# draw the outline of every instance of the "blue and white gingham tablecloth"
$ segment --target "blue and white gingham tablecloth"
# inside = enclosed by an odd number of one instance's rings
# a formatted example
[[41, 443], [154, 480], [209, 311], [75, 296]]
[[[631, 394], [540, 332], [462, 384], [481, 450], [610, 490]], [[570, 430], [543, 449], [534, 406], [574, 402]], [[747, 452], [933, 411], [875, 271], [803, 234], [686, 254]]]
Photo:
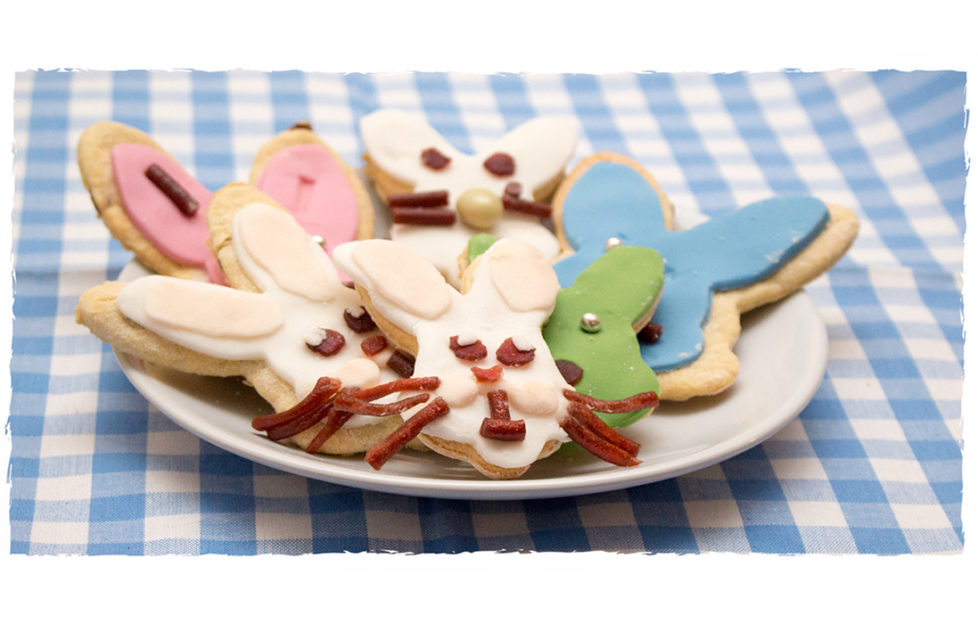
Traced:
[[[965, 74], [957, 72], [552, 75], [354, 74], [45, 71], [21, 73], [15, 79], [14, 311], [12, 357], [10, 500], [11, 552], [36, 554], [290, 553], [360, 551], [454, 552], [475, 550], [834, 553], [957, 553], [963, 547], [961, 423], [963, 352], [961, 309], [965, 168]], [[174, 425], [132, 388], [109, 349], [74, 321], [73, 310], [81, 292], [117, 275], [131, 258], [96, 217], [75, 163], [75, 146], [82, 129], [99, 120], [115, 119], [148, 132], [212, 190], [245, 177], [261, 143], [298, 120], [307, 120], [349, 163], [357, 163], [363, 147], [356, 130], [359, 117], [382, 106], [418, 110], [461, 149], [473, 149], [535, 114], [574, 114], [584, 127], [576, 158], [604, 149], [630, 154], [652, 171], [675, 204], [715, 216], [771, 194], [811, 194], [858, 210], [863, 226], [854, 248], [834, 269], [808, 287], [831, 337], [828, 370], [815, 398], [799, 417], [767, 442], [726, 462], [678, 478], [606, 494], [522, 502], [467, 502], [380, 494], [284, 474], [217, 449]]]

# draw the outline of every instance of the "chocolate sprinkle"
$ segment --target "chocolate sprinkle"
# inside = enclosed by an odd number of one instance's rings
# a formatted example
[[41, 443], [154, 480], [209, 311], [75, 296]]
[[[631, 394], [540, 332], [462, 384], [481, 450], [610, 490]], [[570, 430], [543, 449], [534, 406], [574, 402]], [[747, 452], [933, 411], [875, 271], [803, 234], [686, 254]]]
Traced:
[[407, 378], [411, 377], [414, 372], [414, 365], [415, 361], [414, 357], [400, 350], [396, 350], [391, 356], [386, 363], [389, 368], [402, 377]]
[[199, 207], [197, 200], [173, 178], [167, 173], [157, 164], [152, 164], [145, 170], [145, 175], [160, 191], [164, 193], [167, 197], [181, 213], [188, 217], [193, 216]]
[[661, 336], [663, 329], [661, 325], [650, 321], [647, 325], [638, 332], [638, 337], [640, 341], [650, 344], [653, 344], [657, 342]]
[[583, 375], [583, 371], [579, 366], [572, 362], [567, 360], [556, 360], [555, 364], [567, 383], [573, 386], [577, 384], [581, 379]]

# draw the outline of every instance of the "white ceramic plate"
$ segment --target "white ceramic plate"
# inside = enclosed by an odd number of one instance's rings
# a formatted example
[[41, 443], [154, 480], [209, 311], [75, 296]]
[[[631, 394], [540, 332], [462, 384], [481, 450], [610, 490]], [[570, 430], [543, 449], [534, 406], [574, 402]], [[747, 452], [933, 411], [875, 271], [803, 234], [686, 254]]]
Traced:
[[[490, 481], [466, 464], [430, 453], [402, 451], [377, 472], [360, 457], [341, 458], [307, 454], [299, 449], [270, 441], [250, 428], [251, 418], [271, 411], [268, 405], [255, 393], [236, 380], [195, 376], [146, 366], [139, 360], [117, 352], [123, 371], [139, 392], [174, 422], [203, 439], [234, 454], [291, 473], [338, 484], [391, 493], [457, 499], [528, 499], [576, 495], [620, 489], [674, 477], [720, 462], [762, 442], [792, 420], [805, 407], [822, 381], [827, 359], [827, 332], [810, 297], [802, 291], [783, 301], [752, 312], [743, 317], [743, 331], [735, 349], [742, 365], [735, 386], [718, 396], [662, 405], [650, 416], [621, 431], [641, 445], [639, 466], [623, 469], [597, 459], [580, 449], [566, 446], [550, 458], [536, 462], [522, 478], [510, 481]], [[147, 273], [143, 267], [133, 261], [119, 276], [125, 282]]]

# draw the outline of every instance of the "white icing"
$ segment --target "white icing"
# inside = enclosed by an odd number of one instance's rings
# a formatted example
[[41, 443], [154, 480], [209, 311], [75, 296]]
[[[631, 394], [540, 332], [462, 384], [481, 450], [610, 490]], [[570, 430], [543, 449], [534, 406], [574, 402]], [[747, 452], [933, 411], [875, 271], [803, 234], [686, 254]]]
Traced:
[[[470, 188], [484, 188], [500, 196], [508, 183], [516, 181], [521, 184], [521, 199], [532, 200], [534, 190], [541, 187], [561, 172], [574, 153], [577, 140], [577, 124], [573, 119], [560, 117], [539, 117], [522, 124], [477, 154], [464, 154], [451, 145], [418, 115], [399, 110], [387, 109], [368, 114], [361, 121], [360, 128], [368, 156], [383, 170], [413, 186], [413, 192], [449, 190], [449, 208], [454, 210], [457, 198]], [[422, 226], [395, 224], [391, 229], [391, 238], [407, 245], [434, 264], [456, 288], [460, 285], [456, 259], [473, 235], [484, 230], [500, 238], [520, 238], [536, 246], [546, 258], [555, 258], [559, 252], [558, 240], [535, 217], [504, 211], [503, 217], [487, 230], [474, 229], [459, 219], [451, 226]], [[482, 163], [494, 152], [505, 152], [514, 158], [515, 170], [513, 176], [499, 177], [487, 172]], [[451, 164], [437, 172], [423, 165], [419, 154], [428, 147], [434, 147], [451, 159]]]
[[[549, 440], [568, 441], [567, 437], [557, 422], [566, 412], [567, 401], [559, 391], [569, 388], [556, 366], [541, 333], [541, 327], [550, 313], [549, 309], [536, 308], [516, 313], [500, 296], [489, 274], [494, 262], [518, 251], [520, 244], [505, 238], [492, 246], [475, 268], [471, 290], [462, 295], [443, 282], [428, 286], [446, 293], [452, 303], [446, 311], [434, 319], [424, 318], [400, 307], [397, 303], [375, 291], [372, 276], [353, 260], [355, 248], [371, 241], [346, 243], [335, 248], [333, 257], [338, 267], [366, 288], [380, 314], [417, 338], [419, 347], [415, 365], [415, 376], [437, 375], [443, 382], [433, 394], [443, 396], [451, 408], [450, 413], [426, 426], [423, 432], [437, 437], [471, 444], [486, 461], [502, 467], [520, 467], [532, 463]], [[525, 419], [527, 433], [524, 442], [505, 442], [487, 439], [478, 434], [482, 420], [490, 415], [485, 393], [498, 388], [506, 389], [510, 399], [511, 419]], [[532, 363], [517, 368], [504, 366], [502, 379], [494, 383], [476, 383], [470, 369], [473, 365], [485, 368], [495, 365], [494, 354], [502, 343], [513, 336], [522, 336], [525, 345], [536, 349]], [[474, 335], [486, 345], [489, 355], [485, 361], [476, 363], [459, 360], [448, 347], [451, 336]], [[435, 296], [435, 292], [425, 290], [414, 293], [419, 298]], [[529, 262], [552, 271], [545, 261], [537, 259]], [[403, 414], [405, 419], [424, 406], [419, 406]]]
[[[264, 270], [262, 278], [269, 280], [284, 290], [307, 298], [314, 301], [328, 301], [340, 282], [333, 267], [316, 262], [316, 253], [322, 248], [314, 243], [304, 229], [286, 212], [264, 204], [256, 203], [244, 207], [240, 212], [244, 217], [235, 220], [233, 239], [238, 247], [246, 250], [250, 258]], [[260, 289], [267, 284], [259, 284]]]
[[436, 393], [440, 396], [453, 408], [463, 407], [472, 403], [479, 395], [479, 384], [475, 379], [473, 374], [469, 371], [452, 373], [446, 376], [441, 381]]
[[[271, 210], [285, 212], [263, 204], [251, 204], [238, 212], [232, 225], [232, 244], [238, 260], [248, 277], [261, 289], [262, 293], [247, 293], [209, 284], [196, 284], [200, 288], [246, 297], [253, 309], [274, 308], [284, 319], [277, 331], [247, 339], [203, 335], [196, 331], [155, 320], [145, 312], [146, 292], [157, 281], [169, 281], [186, 284], [185, 280], [159, 276], [147, 276], [125, 286], [118, 300], [119, 310], [130, 319], [171, 341], [200, 353], [227, 360], [261, 360], [293, 387], [299, 398], [306, 397], [321, 376], [339, 377], [346, 385], [366, 386], [397, 379], [397, 375], [384, 365], [390, 352], [385, 350], [369, 359], [359, 346], [366, 337], [379, 334], [378, 329], [359, 335], [349, 328], [343, 318], [344, 310], [361, 306], [357, 291], [342, 286], [325, 251], [312, 243], [307, 235], [305, 242], [311, 251], [309, 266], [302, 267], [301, 274], [323, 273], [331, 276], [329, 292], [321, 292], [322, 299], [314, 300], [283, 288], [261, 262], [254, 258], [238, 236], [242, 222]], [[312, 339], [318, 345], [325, 333], [319, 328], [327, 328], [341, 333], [347, 344], [334, 355], [325, 358], [306, 347]], [[376, 417], [357, 415], [345, 426], [354, 427], [378, 422]], [[192, 309], [185, 325], [193, 327], [195, 322]], [[276, 223], [286, 223], [285, 219], [271, 219]]]
[[307, 335], [305, 341], [307, 345], [312, 346], [317, 346], [322, 343], [326, 336], [326, 330], [318, 327], [311, 330]]
[[265, 336], [279, 329], [284, 321], [284, 317], [279, 309], [266, 300], [249, 293], [228, 289], [209, 289], [206, 283], [183, 280], [165, 280], [155, 279], [144, 282], [143, 297], [143, 310], [148, 318], [170, 327], [217, 338], [233, 338], [250, 339]]
[[534, 347], [533, 346], [532, 342], [522, 336], [518, 335], [512, 337], [512, 341], [517, 350], [522, 351], [527, 351]]
[[511, 309], [516, 312], [525, 312], [533, 310], [544, 310], [549, 315], [553, 308], [560, 286], [555, 273], [548, 263], [542, 262], [538, 251], [523, 241], [513, 241], [491, 257], [490, 268], [491, 279], [496, 289]]
[[366, 357], [360, 357], [343, 363], [337, 370], [336, 377], [340, 379], [344, 386], [370, 387], [378, 384], [380, 377], [380, 368], [377, 363]]
[[479, 340], [475, 334], [468, 332], [459, 332], [457, 339], [457, 344], [460, 346], [467, 346], [475, 344]]
[[346, 309], [345, 312], [354, 318], [359, 318], [363, 316], [366, 312], [364, 306], [357, 306], [351, 307]]
[[406, 311], [429, 320], [436, 318], [445, 312], [451, 304], [450, 296], [444, 287], [445, 283], [441, 275], [429, 264], [415, 254], [408, 253], [404, 247], [385, 240], [369, 240], [353, 248], [352, 257], [361, 270], [370, 276], [371, 285], [381, 295]]
[[531, 379], [518, 384], [507, 380], [503, 387], [507, 392], [512, 405], [521, 411], [535, 415], [545, 415], [553, 413], [559, 405], [561, 387]]

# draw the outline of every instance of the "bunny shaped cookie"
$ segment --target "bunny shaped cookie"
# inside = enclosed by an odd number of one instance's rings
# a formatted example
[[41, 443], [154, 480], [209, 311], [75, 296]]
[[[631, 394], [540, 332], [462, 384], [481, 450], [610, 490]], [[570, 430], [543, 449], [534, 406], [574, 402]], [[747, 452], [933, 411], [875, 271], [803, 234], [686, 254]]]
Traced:
[[[426, 410], [437, 410], [418, 437], [426, 445], [440, 454], [466, 461], [491, 478], [514, 478], [524, 473], [533, 462], [554, 452], [564, 441], [581, 437], [577, 421], [568, 413], [591, 412], [562, 376], [541, 334], [541, 327], [552, 311], [560, 287], [551, 266], [531, 244], [517, 239], [502, 239], [495, 243], [465, 271], [461, 293], [447, 284], [436, 268], [409, 248], [394, 241], [374, 240], [349, 243], [339, 246], [333, 255], [337, 265], [353, 278], [368, 311], [389, 338], [403, 348], [416, 354], [415, 375], [440, 378], [436, 399], [413, 414], [405, 411], [406, 426]], [[637, 446], [616, 454], [623, 466], [636, 463]]]
[[[602, 400], [620, 400], [641, 393], [661, 391], [656, 375], [642, 360], [639, 335], [649, 323], [662, 294], [664, 269], [661, 256], [651, 248], [615, 245], [610, 247], [579, 275], [570, 286], [558, 292], [553, 312], [542, 329], [542, 334], [564, 378], [578, 392]], [[624, 427], [647, 415], [651, 409], [646, 407], [632, 412], [597, 414], [612, 427]], [[470, 264], [497, 241], [484, 234], [470, 240], [466, 257]]]
[[[160, 366], [198, 374], [243, 377], [279, 412], [291, 409], [307, 397], [322, 395], [323, 379], [331, 379], [333, 395], [343, 387], [369, 388], [400, 377], [385, 364], [393, 352], [366, 313], [356, 292], [342, 284], [327, 254], [284, 209], [254, 187], [234, 183], [216, 192], [207, 211], [212, 247], [232, 288], [159, 275], [143, 277], [130, 283], [108, 282], [83, 293], [76, 310], [77, 320], [115, 348]], [[371, 447], [401, 424], [400, 416], [390, 413], [382, 417], [358, 415], [328, 439], [317, 439], [325, 413], [316, 420], [291, 421], [277, 420], [266, 430], [272, 439], [290, 439], [307, 450], [338, 454], [359, 453]]]
[[370, 113], [361, 120], [360, 128], [366, 151], [367, 173], [393, 212], [391, 239], [406, 245], [435, 265], [453, 286], [460, 286], [458, 257], [471, 237], [480, 232], [488, 232], [499, 238], [514, 238], [530, 242], [546, 258], [556, 257], [559, 251], [557, 239], [539, 220], [550, 216], [550, 206], [542, 202], [552, 195], [575, 148], [577, 132], [575, 121], [559, 117], [542, 117], [531, 120], [512, 130], [487, 149], [473, 155], [463, 153], [454, 147], [419, 116], [401, 110], [385, 109]]
[[[103, 221], [113, 235], [143, 263], [159, 274], [222, 283], [224, 279], [219, 265], [207, 245], [208, 229], [204, 215], [213, 195], [143, 131], [115, 122], [103, 121], [86, 128], [78, 143], [78, 162], [82, 179]], [[309, 233], [324, 240], [329, 248], [340, 242], [371, 236], [373, 227], [373, 214], [370, 200], [357, 175], [308, 128], [298, 127], [282, 133], [260, 149], [251, 176], [288, 208]]]
[[741, 313], [787, 296], [831, 267], [847, 251], [858, 231], [858, 221], [853, 211], [808, 197], [763, 200], [679, 233], [671, 231], [672, 207], [652, 177], [637, 162], [618, 154], [600, 153], [583, 160], [562, 184], [554, 200], [554, 218], [563, 247], [571, 252], [553, 266], [563, 286], [569, 286], [611, 243], [649, 247], [661, 253], [665, 266], [665, 291], [652, 319], [662, 330], [657, 342], [642, 344], [642, 358], [658, 375], [663, 399], [682, 400], [690, 397], [719, 393], [733, 384], [740, 366], [732, 348], [739, 335]]

